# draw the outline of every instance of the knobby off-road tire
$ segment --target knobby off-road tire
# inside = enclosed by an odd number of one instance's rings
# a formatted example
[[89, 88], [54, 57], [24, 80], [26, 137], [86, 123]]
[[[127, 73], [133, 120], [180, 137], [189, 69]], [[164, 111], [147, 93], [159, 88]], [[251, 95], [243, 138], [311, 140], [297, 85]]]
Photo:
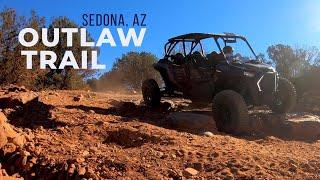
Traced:
[[276, 95], [274, 100], [270, 106], [271, 110], [276, 113], [285, 113], [290, 111], [295, 106], [297, 99], [297, 95], [296, 90], [294, 86], [288, 79], [284, 78], [279, 78], [278, 83], [278, 92]]
[[245, 101], [242, 96], [238, 93], [234, 91], [230, 90], [225, 90], [215, 95], [213, 102], [213, 116], [217, 126], [218, 130], [224, 132], [232, 134], [245, 134], [249, 132], [250, 130], [249, 118], [248, 113], [247, 107]]
[[142, 85], [142, 92], [144, 101], [147, 106], [155, 107], [160, 105], [161, 96], [160, 91], [160, 89], [157, 83], [154, 79], [148, 79], [144, 81]]

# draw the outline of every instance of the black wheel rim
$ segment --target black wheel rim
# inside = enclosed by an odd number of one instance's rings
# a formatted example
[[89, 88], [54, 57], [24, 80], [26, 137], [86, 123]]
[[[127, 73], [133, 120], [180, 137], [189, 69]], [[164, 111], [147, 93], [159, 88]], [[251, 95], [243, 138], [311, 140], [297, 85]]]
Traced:
[[218, 110], [216, 116], [217, 114], [218, 119], [217, 120], [218, 125], [217, 123], [218, 128], [217, 126], [217, 128], [221, 131], [223, 131], [228, 133], [232, 132], [230, 130], [232, 129], [231, 124], [232, 119], [231, 118], [231, 112], [228, 108], [224, 107], [220, 107], [216, 109]]
[[150, 103], [152, 100], [152, 94], [150, 90], [148, 89], [146, 89], [144, 93], [144, 99], [146, 103]]
[[223, 110], [222, 110], [221, 114], [224, 127], [228, 126], [229, 124], [230, 126], [231, 118], [231, 111], [230, 113], [229, 109], [225, 109]]
[[279, 92], [276, 94], [276, 97], [274, 101], [275, 105], [277, 106], [281, 106], [283, 103], [283, 101], [285, 98], [284, 94], [283, 94]]

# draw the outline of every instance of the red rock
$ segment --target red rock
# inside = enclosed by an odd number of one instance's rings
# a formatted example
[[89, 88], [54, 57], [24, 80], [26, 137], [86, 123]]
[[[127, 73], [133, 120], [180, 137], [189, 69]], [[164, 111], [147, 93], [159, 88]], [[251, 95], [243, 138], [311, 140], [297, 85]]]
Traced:
[[6, 116], [1, 112], [0, 113], [0, 124], [2, 124], [6, 122], [7, 120]]
[[83, 156], [86, 157], [90, 155], [91, 154], [87, 151], [85, 149], [82, 153]]
[[38, 163], [37, 162], [37, 158], [36, 157], [32, 157], [30, 160], [30, 162], [32, 162], [34, 164]]
[[0, 132], [0, 149], [6, 145], [8, 141], [7, 138], [3, 132]]
[[96, 174], [92, 169], [88, 168], [85, 174], [87, 176], [93, 179], [99, 179], [97, 175], [96, 176], [97, 172]]
[[2, 150], [4, 154], [5, 155], [9, 153], [9, 154], [15, 152], [16, 150], [16, 145], [12, 143], [7, 143], [2, 149]]
[[15, 137], [14, 137], [11, 142], [16, 145], [20, 147], [23, 147], [26, 142], [26, 139], [24, 135], [19, 135]]
[[76, 166], [73, 164], [72, 163], [69, 167], [68, 172], [69, 175], [75, 174], [74, 173], [76, 169]]
[[85, 159], [81, 157], [77, 157], [79, 158], [76, 158], [76, 162], [81, 163], [85, 162]]
[[0, 113], [0, 132], [2, 133], [2, 137], [13, 138], [17, 136], [18, 134], [17, 132], [13, 130], [12, 126], [8, 123], [7, 124], [7, 119], [5, 115], [1, 112]]
[[19, 86], [12, 84], [10, 84], [10, 85], [4, 88], [4, 90], [6, 90], [8, 92], [27, 92], [28, 90], [24, 87], [26, 86]]
[[38, 101], [38, 94], [34, 92], [30, 91], [26, 92], [18, 92], [20, 93], [14, 92], [10, 92], [0, 97], [0, 101], [1, 107], [6, 108], [16, 108], [16, 106], [21, 106], [26, 104], [32, 101]]
[[20, 155], [25, 156], [30, 156], [31, 155], [28, 151], [22, 150], [21, 152], [20, 150]]
[[197, 175], [199, 172], [198, 171], [194, 169], [189, 167], [190, 168], [186, 168], [183, 172], [183, 174], [185, 177], [189, 177]]
[[78, 171], [78, 173], [80, 176], [85, 175], [86, 171], [86, 168], [82, 167], [80, 167]]
[[77, 102], [78, 102], [82, 100], [83, 99], [83, 95], [82, 94], [80, 95], [76, 96], [72, 99]]

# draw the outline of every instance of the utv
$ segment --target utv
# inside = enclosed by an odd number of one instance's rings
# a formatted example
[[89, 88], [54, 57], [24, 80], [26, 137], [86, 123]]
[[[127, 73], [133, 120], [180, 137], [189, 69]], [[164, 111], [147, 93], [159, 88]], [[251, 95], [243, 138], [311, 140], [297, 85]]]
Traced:
[[[248, 42], [245, 37], [229, 33], [221, 34], [191, 33], [169, 39], [165, 46], [165, 56], [156, 63], [153, 67], [161, 74], [165, 87], [160, 89], [156, 81], [152, 79], [145, 80], [142, 85], [142, 92], [144, 101], [146, 105], [154, 107], [159, 105], [161, 97], [180, 97], [189, 99], [194, 103], [208, 104], [212, 102], [213, 117], [216, 122], [218, 130], [233, 134], [246, 133], [250, 129], [248, 113], [248, 107], [267, 105], [274, 113], [285, 113], [291, 110], [295, 104], [296, 100], [296, 90], [292, 83], [288, 80], [279, 76], [273, 67], [263, 62], [261, 58], [257, 56]], [[233, 47], [238, 48], [239, 52], [233, 56]], [[213, 50], [208, 52], [207, 48]], [[242, 47], [237, 46], [242, 43]]]

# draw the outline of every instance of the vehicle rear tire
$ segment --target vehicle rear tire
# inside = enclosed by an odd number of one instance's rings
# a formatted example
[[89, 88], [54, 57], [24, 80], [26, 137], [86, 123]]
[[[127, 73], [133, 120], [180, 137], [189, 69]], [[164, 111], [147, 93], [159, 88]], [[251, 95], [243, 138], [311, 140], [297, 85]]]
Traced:
[[241, 134], [248, 133], [250, 129], [249, 119], [247, 107], [245, 101], [242, 96], [238, 93], [234, 91], [230, 90], [224, 90], [215, 95], [213, 102], [213, 116], [215, 120], [218, 130], [221, 131], [228, 133], [235, 134]]
[[272, 103], [269, 107], [271, 108], [273, 112], [278, 113], [285, 113], [290, 111], [295, 106], [297, 99], [297, 95], [296, 90], [294, 86], [288, 79], [284, 78], [279, 78], [278, 83], [278, 93], [275, 97]]
[[147, 106], [155, 107], [160, 105], [161, 96], [160, 89], [157, 83], [154, 79], [148, 79], [144, 81], [142, 85], [142, 92], [144, 101]]

